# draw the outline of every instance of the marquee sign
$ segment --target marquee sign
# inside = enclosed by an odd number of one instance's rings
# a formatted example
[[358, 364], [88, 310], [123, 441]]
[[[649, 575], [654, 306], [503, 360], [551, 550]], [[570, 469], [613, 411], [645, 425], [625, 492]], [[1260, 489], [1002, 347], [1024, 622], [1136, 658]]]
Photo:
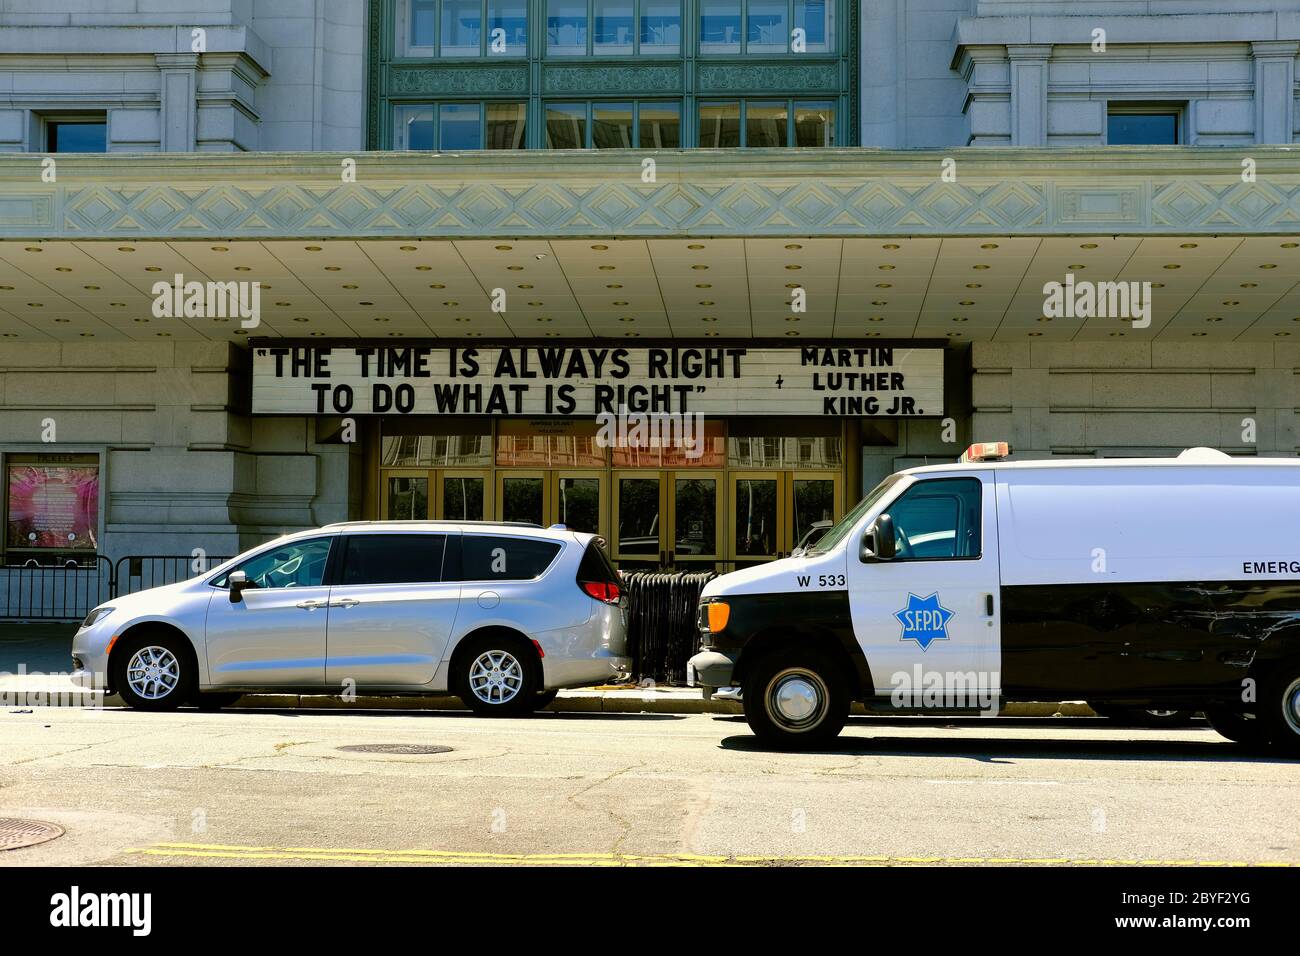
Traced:
[[364, 346], [258, 346], [253, 353], [253, 413], [267, 414], [516, 415], [593, 417], [600, 414], [637, 413], [703, 414], [710, 416], [849, 416], [914, 417], [943, 415], [943, 348], [928, 347], [811, 347], [770, 349], [735, 347], [628, 348], [599, 346], [537, 346], [497, 348], [368, 345]]

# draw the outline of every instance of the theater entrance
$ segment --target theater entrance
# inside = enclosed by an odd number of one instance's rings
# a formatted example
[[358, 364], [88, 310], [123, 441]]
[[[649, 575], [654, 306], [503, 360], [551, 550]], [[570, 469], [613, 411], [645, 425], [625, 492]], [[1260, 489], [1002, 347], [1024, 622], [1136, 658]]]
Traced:
[[846, 504], [845, 435], [839, 421], [789, 419], [763, 423], [741, 418], [706, 423], [702, 444], [694, 449], [602, 447], [593, 423], [560, 419], [404, 419], [380, 421], [375, 516], [385, 519], [502, 520], [564, 526], [601, 535], [615, 564], [624, 569], [731, 570], [784, 557], [808, 542], [842, 514]]

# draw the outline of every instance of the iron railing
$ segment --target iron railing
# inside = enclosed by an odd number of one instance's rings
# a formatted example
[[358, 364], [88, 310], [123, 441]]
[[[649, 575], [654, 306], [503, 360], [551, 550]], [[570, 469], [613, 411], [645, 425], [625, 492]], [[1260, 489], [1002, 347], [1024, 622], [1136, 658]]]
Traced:
[[97, 605], [113, 597], [113, 567], [108, 557], [101, 555], [87, 555], [53, 561], [36, 558], [12, 558], [13, 566], [0, 567], [0, 619], [17, 620], [79, 620]]
[[178, 582], [206, 572], [229, 560], [229, 557], [198, 558], [187, 556], [146, 555], [123, 557], [117, 561], [114, 571], [114, 597]]
[[11, 565], [0, 567], [0, 620], [74, 621], [82, 619], [96, 606], [115, 597], [187, 579], [230, 559], [225, 557], [207, 557], [198, 569], [194, 557], [153, 555], [123, 557], [114, 564], [108, 556], [94, 554], [51, 558], [10, 556]]

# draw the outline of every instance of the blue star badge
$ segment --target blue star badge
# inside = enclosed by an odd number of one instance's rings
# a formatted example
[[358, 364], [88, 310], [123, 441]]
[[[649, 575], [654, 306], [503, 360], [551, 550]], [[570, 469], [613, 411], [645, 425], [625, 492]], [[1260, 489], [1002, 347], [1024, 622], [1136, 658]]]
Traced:
[[955, 613], [942, 606], [936, 591], [924, 599], [909, 592], [907, 606], [894, 614], [902, 626], [901, 640], [915, 640], [924, 652], [934, 640], [948, 640], [947, 625]]

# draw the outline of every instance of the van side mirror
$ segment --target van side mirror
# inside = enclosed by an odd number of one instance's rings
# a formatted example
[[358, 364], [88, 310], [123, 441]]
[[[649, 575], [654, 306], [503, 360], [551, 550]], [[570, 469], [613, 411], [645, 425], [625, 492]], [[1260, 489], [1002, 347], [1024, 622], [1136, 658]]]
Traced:
[[228, 576], [229, 598], [231, 604], [239, 603], [242, 599], [242, 592], [246, 589], [253, 586], [248, 580], [245, 572], [241, 571], [234, 571]]
[[882, 513], [864, 534], [860, 551], [860, 559], [864, 562], [891, 560], [896, 556], [896, 534], [892, 516]]

